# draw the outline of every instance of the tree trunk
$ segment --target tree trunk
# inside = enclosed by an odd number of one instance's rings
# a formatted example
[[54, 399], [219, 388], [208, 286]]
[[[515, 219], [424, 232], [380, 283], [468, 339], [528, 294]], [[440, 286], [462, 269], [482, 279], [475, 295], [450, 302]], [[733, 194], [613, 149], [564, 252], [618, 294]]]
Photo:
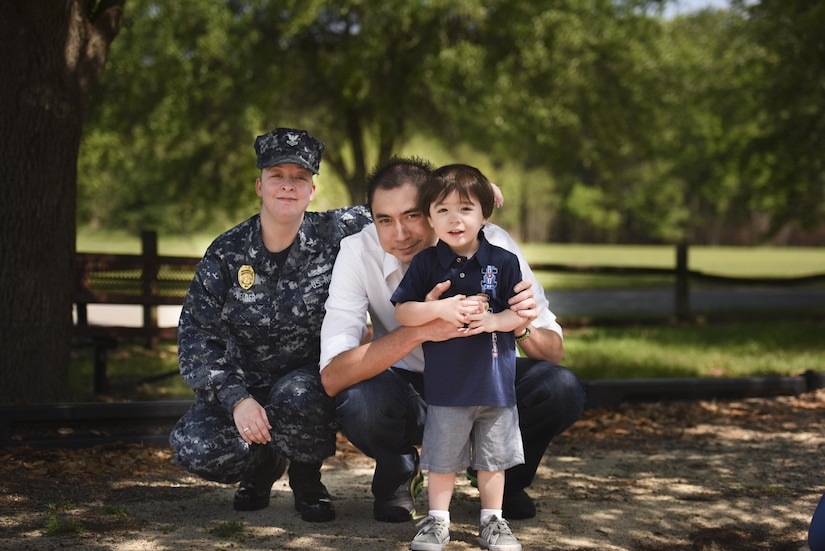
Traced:
[[82, 128], [84, 100], [99, 79], [111, 41], [121, 27], [123, 1], [91, 3], [80, 0], [0, 0], [0, 156], [2, 196], [0, 203], [0, 387], [0, 404], [31, 404], [57, 401], [65, 397], [69, 362], [75, 242], [76, 166]]

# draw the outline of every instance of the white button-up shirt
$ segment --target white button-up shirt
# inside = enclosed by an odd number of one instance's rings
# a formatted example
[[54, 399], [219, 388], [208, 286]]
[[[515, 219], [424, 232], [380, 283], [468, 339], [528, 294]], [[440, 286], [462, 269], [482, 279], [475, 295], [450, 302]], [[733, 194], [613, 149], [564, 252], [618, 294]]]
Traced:
[[[358, 233], [343, 239], [333, 270], [321, 333], [321, 346], [320, 367], [321, 371], [338, 354], [358, 347], [367, 333], [367, 323], [371, 320], [373, 327], [373, 340], [382, 337], [400, 326], [395, 317], [395, 309], [390, 299], [408, 267], [381, 247], [375, 226], [371, 224]], [[553, 330], [563, 337], [562, 330], [550, 308], [545, 293], [514, 240], [500, 227], [487, 223], [483, 230], [488, 242], [513, 252], [518, 257], [523, 278], [532, 281], [533, 294], [540, 316], [530, 324], [534, 327]], [[415, 372], [424, 372], [424, 358], [421, 346], [393, 365]]]

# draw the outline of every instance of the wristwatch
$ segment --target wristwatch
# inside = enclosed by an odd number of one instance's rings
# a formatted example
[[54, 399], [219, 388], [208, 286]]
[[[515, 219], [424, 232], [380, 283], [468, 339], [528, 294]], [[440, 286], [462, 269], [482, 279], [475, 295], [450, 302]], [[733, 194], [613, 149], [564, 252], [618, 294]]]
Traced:
[[531, 329], [529, 325], [525, 328], [525, 329], [524, 333], [519, 336], [516, 337], [516, 342], [521, 342], [526, 339], [531, 335]]

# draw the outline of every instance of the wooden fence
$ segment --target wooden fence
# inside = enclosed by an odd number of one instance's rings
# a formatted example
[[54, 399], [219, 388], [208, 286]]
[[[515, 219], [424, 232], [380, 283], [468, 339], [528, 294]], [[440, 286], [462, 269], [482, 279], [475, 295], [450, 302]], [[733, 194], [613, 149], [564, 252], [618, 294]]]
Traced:
[[691, 281], [699, 282], [714, 283], [722, 285], [791, 287], [825, 282], [825, 274], [820, 274], [800, 277], [782, 278], [760, 277], [752, 278], [732, 277], [710, 274], [697, 270], [689, 270], [688, 265], [688, 244], [681, 243], [675, 246], [675, 263], [673, 268], [631, 267], [603, 266], [583, 266], [541, 263], [530, 263], [531, 269], [538, 271], [626, 275], [655, 275], [672, 276], [674, 280], [674, 316], [681, 321], [691, 319], [690, 292]]
[[[158, 255], [157, 234], [153, 231], [145, 231], [141, 233], [142, 253], [137, 255], [117, 254], [77, 253], [76, 261], [74, 300], [77, 320], [73, 330], [80, 342], [91, 344], [94, 349], [94, 390], [98, 393], [106, 392], [108, 385], [106, 371], [107, 351], [123, 340], [141, 340], [148, 346], [153, 346], [160, 340], [176, 340], [177, 327], [158, 327], [157, 307], [163, 305], [181, 305], [185, 296], [200, 258]], [[89, 325], [86, 307], [91, 304], [140, 305], [143, 310], [142, 326], [104, 325]]]
[[[176, 340], [177, 327], [158, 327], [157, 307], [161, 305], [181, 305], [200, 258], [158, 255], [157, 234], [153, 231], [145, 231], [141, 233], [142, 253], [137, 255], [86, 253], [78, 253], [76, 257], [75, 300], [77, 320], [74, 330], [76, 336], [92, 344], [95, 348], [94, 387], [96, 392], [104, 392], [106, 388], [106, 351], [122, 340], [139, 339], [152, 346], [159, 340]], [[542, 263], [530, 264], [534, 271], [605, 274], [662, 275], [674, 277], [675, 317], [684, 320], [691, 318], [690, 285], [691, 280], [732, 285], [795, 286], [825, 281], [825, 274], [793, 278], [730, 278], [688, 269], [688, 245], [676, 245], [675, 264], [673, 268], [647, 268], [604, 266], [582, 266]], [[92, 325], [88, 323], [87, 308], [88, 304], [140, 305], [143, 309], [143, 321], [140, 327], [109, 325]]]

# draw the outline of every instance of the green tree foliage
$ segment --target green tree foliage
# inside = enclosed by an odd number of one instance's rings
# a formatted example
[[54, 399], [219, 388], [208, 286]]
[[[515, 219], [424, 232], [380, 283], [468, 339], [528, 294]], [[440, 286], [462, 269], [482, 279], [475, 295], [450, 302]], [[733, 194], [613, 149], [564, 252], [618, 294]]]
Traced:
[[806, 0], [762, 0], [755, 4], [736, 2], [745, 5], [749, 16], [748, 35], [764, 52], [758, 63], [759, 78], [754, 81], [753, 91], [761, 105], [758, 137], [750, 143], [746, 159], [751, 178], [748, 185], [754, 206], [771, 214], [770, 232], [775, 232], [788, 223], [798, 223], [805, 227], [821, 224], [825, 214], [825, 91], [825, 3]]
[[255, 197], [250, 184], [255, 179], [252, 145], [261, 118], [253, 99], [263, 94], [255, 89], [270, 82], [246, 62], [253, 44], [247, 31], [251, 15], [243, 10], [233, 11], [226, 2], [214, 0], [183, 0], [176, 2], [131, 1], [127, 4], [126, 25], [120, 39], [113, 44], [112, 53], [85, 139], [79, 170], [81, 181], [81, 220], [105, 222], [134, 230], [146, 227], [182, 231], [200, 228], [217, 215], [251, 211]]
[[[660, 61], [657, 73], [660, 77], [661, 113], [653, 154], [662, 170], [657, 176], [662, 188], [669, 191], [675, 225], [671, 238], [716, 243], [726, 232], [751, 220], [753, 206], [743, 194], [743, 178], [738, 164], [746, 144], [755, 137], [758, 106], [750, 90], [755, 76], [753, 66], [761, 53], [747, 38], [744, 31], [747, 21], [739, 12], [708, 10], [688, 16], [681, 16], [666, 22], [660, 42]], [[642, 209], [636, 212], [652, 212]]]
[[429, 128], [441, 113], [434, 103], [444, 95], [434, 90], [447, 85], [438, 77], [437, 60], [455, 48], [461, 50], [463, 37], [481, 11], [479, 2], [436, 2], [420, 4], [406, 0], [349, 2], [297, 1], [292, 2], [193, 0], [171, 3], [131, 0], [123, 40], [116, 43], [97, 111], [85, 139], [81, 171], [86, 209], [80, 212], [81, 220], [111, 224], [116, 212], [119, 225], [138, 229], [141, 225], [177, 231], [200, 226], [220, 212], [232, 214], [250, 204], [251, 181], [255, 176], [251, 145], [255, 135], [276, 126], [298, 126], [310, 129], [328, 144], [321, 173], [331, 170], [347, 188], [349, 202], [363, 202], [363, 184], [368, 168], [398, 152], [414, 132]]
[[664, 0], [615, 0], [451, 0], [183, 0], [174, 3], [129, 0], [124, 34], [116, 43], [82, 149], [80, 220], [135, 230], [146, 226], [168, 231], [187, 231], [249, 215], [258, 203], [250, 185], [256, 175], [251, 145], [256, 135], [279, 125], [308, 128], [328, 143], [319, 186], [324, 194], [339, 181], [345, 190], [333, 204], [315, 204], [317, 208], [362, 201], [364, 176], [373, 165], [423, 139], [455, 159], [485, 159], [489, 175], [504, 188], [508, 205], [496, 219], [509, 221], [518, 235], [535, 240], [589, 241], [730, 242], [732, 234], [754, 243], [767, 227], [820, 221], [824, 202], [821, 142], [822, 43], [819, 37], [824, 9], [800, 1], [737, 2], [728, 10], [709, 10], [663, 18]]
[[[346, 186], [351, 202], [364, 201], [363, 184], [367, 171], [375, 164], [398, 152], [414, 131], [428, 128], [434, 122], [436, 89], [446, 86], [435, 65], [439, 57], [461, 48], [463, 36], [481, 10], [481, 3], [473, 1], [412, 2], [408, 0], [339, 0], [310, 2], [264, 3], [256, 28], [258, 35], [274, 38], [260, 41], [257, 60], [287, 60], [287, 81], [272, 82], [272, 89], [278, 91], [291, 112], [301, 113], [301, 122], [310, 128], [320, 128], [321, 136], [328, 144], [324, 163], [332, 169]], [[278, 123], [277, 111], [269, 104], [264, 108], [273, 125]]]
[[[529, 167], [544, 166], [553, 174], [553, 189], [532, 188], [521, 200], [529, 202], [534, 194], [555, 193], [560, 203], [556, 234], [563, 240], [608, 239], [630, 225], [631, 209], [644, 189], [643, 171], [651, 159], [650, 149], [655, 140], [660, 99], [657, 77], [657, 41], [661, 34], [660, 21], [641, 9], [651, 3], [600, 1], [584, 3], [572, 1], [560, 2], [511, 2], [499, 4], [487, 21], [482, 47], [483, 85], [478, 101], [466, 102], [474, 107], [459, 114], [471, 130], [464, 135], [480, 148], [518, 159]], [[657, 226], [639, 229], [656, 236]], [[663, 220], [660, 210], [651, 218]]]

